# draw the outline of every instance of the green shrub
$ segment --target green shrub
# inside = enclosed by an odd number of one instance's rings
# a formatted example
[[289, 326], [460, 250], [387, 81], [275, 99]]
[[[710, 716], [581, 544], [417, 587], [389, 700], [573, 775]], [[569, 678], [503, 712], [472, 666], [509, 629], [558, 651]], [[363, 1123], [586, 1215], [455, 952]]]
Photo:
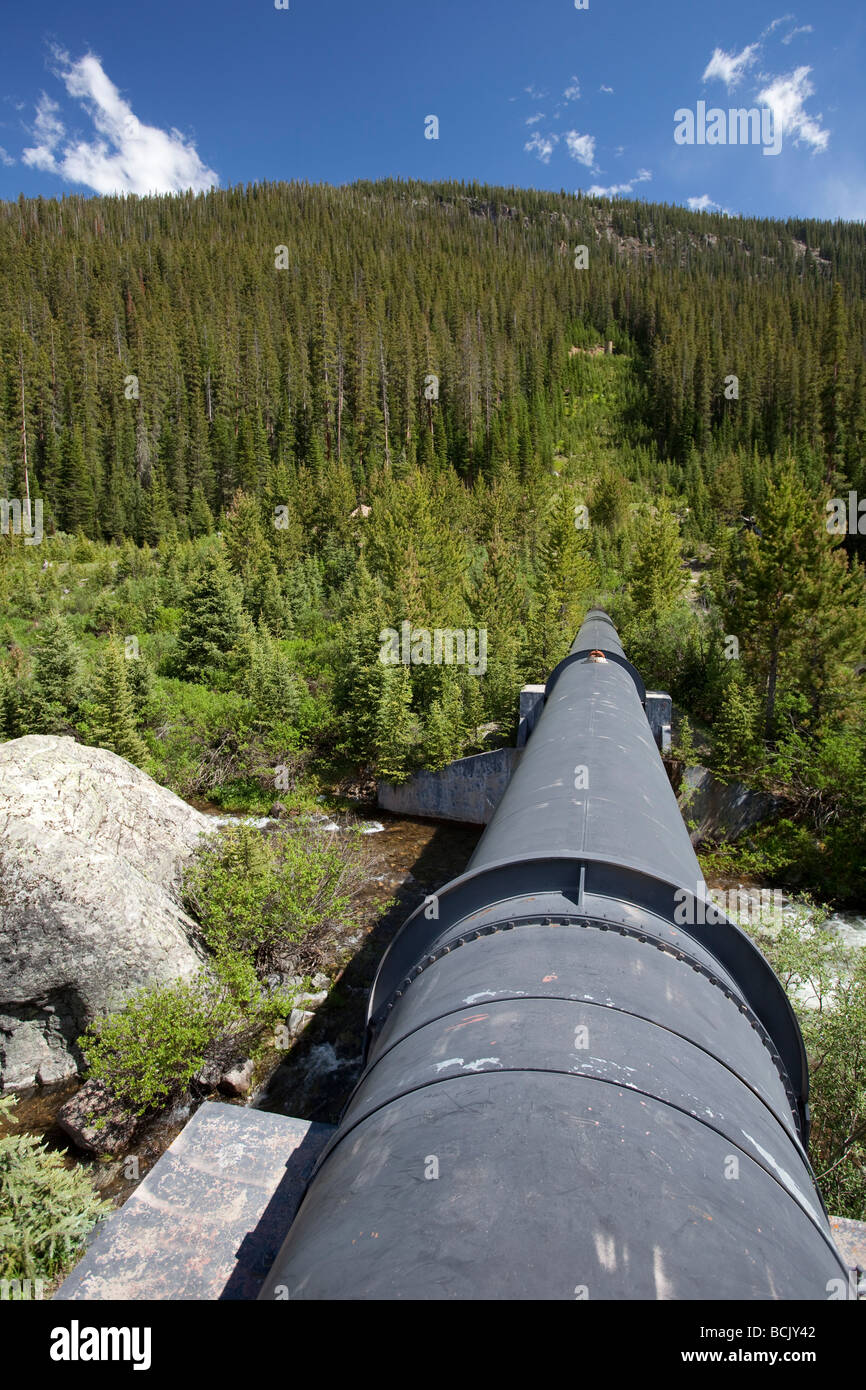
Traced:
[[810, 1151], [815, 1174], [830, 1213], [860, 1220], [866, 1219], [866, 951], [848, 949], [835, 934], [823, 925], [827, 909], [818, 909], [811, 924], [802, 918], [787, 921], [777, 933], [755, 932], [756, 940], [788, 991], [800, 1024], [809, 1061], [812, 1123]]
[[103, 1082], [121, 1102], [139, 1114], [163, 1106], [183, 1092], [206, 1062], [224, 1063], [255, 1052], [257, 1036], [267, 1025], [284, 1015], [291, 1001], [279, 994], [264, 998], [249, 964], [234, 957], [217, 961], [213, 973], [203, 970], [191, 981], [146, 987], [135, 994], [118, 1013], [96, 1020], [79, 1041], [91, 1077]]
[[200, 923], [206, 941], [217, 954], [240, 954], [261, 972], [291, 966], [298, 972], [319, 965], [323, 946], [338, 925], [356, 926], [352, 901], [363, 874], [357, 848], [351, 838], [312, 831], [282, 832], [265, 839], [256, 829], [242, 824], [224, 829], [203, 848], [184, 876], [184, 901]]
[[699, 857], [705, 875], [736, 875], [742, 878], [762, 878], [786, 887], [790, 891], [806, 891], [827, 896], [827, 886], [831, 883], [835, 904], [860, 901], [866, 888], [866, 864], [864, 860], [862, 829], [852, 827], [849, 820], [828, 828], [821, 840], [810, 823], [781, 817], [778, 821], [762, 823], [733, 842], [720, 844], [708, 842], [701, 846]]
[[153, 746], [161, 779], [167, 782], [183, 796], [210, 795], [215, 788], [269, 766], [269, 759], [258, 755], [252, 725], [253, 712], [248, 700], [233, 692], [215, 692], [203, 686], [171, 679], [162, 679], [159, 683], [161, 710]]
[[[111, 1208], [111, 1204], [98, 1198], [85, 1171], [67, 1168], [62, 1154], [48, 1150], [43, 1142], [32, 1134], [0, 1133], [0, 1279], [51, 1279], [71, 1264], [95, 1223]], [[18, 1098], [10, 1095], [0, 1098], [0, 1123], [14, 1124], [13, 1110]]]

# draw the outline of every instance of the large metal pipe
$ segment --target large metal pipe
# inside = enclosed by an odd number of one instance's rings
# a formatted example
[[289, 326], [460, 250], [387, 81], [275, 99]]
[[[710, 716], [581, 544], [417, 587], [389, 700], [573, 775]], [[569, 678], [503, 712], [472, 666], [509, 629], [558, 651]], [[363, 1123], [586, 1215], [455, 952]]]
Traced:
[[714, 909], [644, 711], [645, 690], [606, 615], [595, 610], [547, 684], [545, 706], [515, 774], [466, 871], [410, 917], [381, 962], [370, 1000], [365, 1068], [262, 1291], [263, 1298], [823, 1299], [846, 1276], [806, 1154], [808, 1075], [800, 1031], [782, 987], [762, 955], [738, 927]]

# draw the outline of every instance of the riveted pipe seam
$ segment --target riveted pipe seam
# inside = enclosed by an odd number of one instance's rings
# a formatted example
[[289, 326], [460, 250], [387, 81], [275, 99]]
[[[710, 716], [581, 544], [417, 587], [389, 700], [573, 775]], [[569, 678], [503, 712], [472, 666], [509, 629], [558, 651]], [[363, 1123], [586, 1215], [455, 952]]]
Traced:
[[[747, 1004], [722, 981], [701, 963], [680, 949], [672, 949], [669, 944], [636, 929], [617, 922], [583, 918], [569, 918], [559, 923], [570, 927], [611, 931], [651, 946], [687, 966], [704, 977], [733, 1003], [758, 1035], [769, 1054], [784, 1086], [793, 1112], [799, 1118], [798, 1098], [792, 1088], [788, 1072], [766, 1029]], [[521, 926], [534, 926], [538, 920], [534, 915], [513, 919], [487, 929], [477, 929], [450, 939], [438, 948], [433, 948], [429, 953], [400, 984], [371, 1023], [371, 1039], [375, 1039], [393, 1008], [406, 994], [413, 982], [428, 968], [453, 950], [476, 941], [480, 935], [491, 935], [499, 931], [514, 930]], [[798, 1140], [803, 1136], [798, 1132]]]
[[[846, 1280], [845, 1264], [787, 1192], [750, 1158], [741, 1165], [740, 1182], [718, 1181], [730, 1145], [692, 1119], [614, 1086], [566, 1087], [557, 1075], [485, 1072], [461, 1077], [459, 1089], [446, 1083], [410, 1094], [367, 1119], [311, 1184], [260, 1297], [266, 1299], [574, 1299], [578, 1283], [595, 1299], [827, 1299], [830, 1281]], [[424, 1181], [423, 1156], [439, 1154], [440, 1182]]]
[[[512, 899], [551, 891], [550, 885], [565, 877], [563, 888], [575, 894], [575, 900], [589, 894], [610, 898], [611, 904], [627, 903], [670, 921], [676, 911], [693, 920], [675, 924], [680, 933], [706, 949], [733, 978], [740, 993], [751, 998], [753, 1010], [772, 1037], [785, 1066], [795, 1095], [805, 1139], [808, 1135], [808, 1071], [802, 1039], [792, 1006], [779, 980], [749, 937], [707, 899], [645, 870], [622, 865], [610, 857], [563, 852], [553, 855], [526, 855], [518, 862], [501, 860], [482, 865], [452, 881], [436, 896], [439, 918], [432, 924], [425, 916], [423, 903], [412, 914], [381, 960], [371, 992], [368, 1010], [368, 1030], [374, 1031], [382, 1004], [405, 977], [405, 971], [396, 974], [401, 959], [410, 958], [414, 964], [434, 943], [481, 911], [490, 914]], [[707, 923], [704, 919], [711, 908], [716, 920]], [[615, 885], [620, 890], [616, 898], [611, 895]]]
[[[551, 992], [542, 994], [516, 993], [497, 993], [495, 997], [485, 1001], [485, 1006], [506, 1002], [519, 1003], [526, 1001], [555, 1001], [578, 1005], [583, 1008], [603, 1010], [607, 1013], [616, 1013], [642, 1022], [688, 1044], [730, 1073], [739, 1083], [748, 1089], [796, 1144], [804, 1160], [808, 1164], [808, 1157], [795, 1127], [792, 1123], [790, 1113], [781, 1113], [745, 1078], [722, 1057], [687, 1034], [648, 1016], [620, 1006], [587, 999], [576, 996]], [[369, 1062], [364, 1074], [365, 1079], [373, 1074], [381, 1062], [408, 1039], [429, 1025], [460, 1014], [480, 1005], [462, 1005], [425, 1018], [422, 1022], [395, 1038]], [[346, 1113], [350, 1110], [360, 1083], [359, 1079], [346, 1104]], [[329, 1150], [326, 1146], [316, 1165], [317, 1168]]]

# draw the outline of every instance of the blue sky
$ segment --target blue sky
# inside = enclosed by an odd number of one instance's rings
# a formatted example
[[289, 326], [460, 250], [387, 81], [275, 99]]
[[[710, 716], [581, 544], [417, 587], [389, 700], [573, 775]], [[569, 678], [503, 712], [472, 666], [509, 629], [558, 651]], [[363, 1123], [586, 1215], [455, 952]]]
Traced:
[[[616, 190], [619, 195], [758, 215], [866, 218], [866, 131], [864, 85], [866, 14], [863, 0], [831, 0], [794, 6], [751, 0], [714, 4], [696, 0], [591, 0], [582, 11], [570, 0], [294, 0], [282, 11], [270, 0], [156, 0], [132, 7], [108, 0], [45, 0], [8, 6], [2, 17], [0, 64], [0, 195], [167, 191], [286, 178], [339, 183], [390, 176], [461, 179], [558, 190]], [[755, 144], [676, 144], [675, 111], [696, 111], [701, 100], [710, 108], [767, 108], [778, 123], [783, 147], [774, 157]], [[425, 139], [425, 117], [439, 120], [439, 139]]]

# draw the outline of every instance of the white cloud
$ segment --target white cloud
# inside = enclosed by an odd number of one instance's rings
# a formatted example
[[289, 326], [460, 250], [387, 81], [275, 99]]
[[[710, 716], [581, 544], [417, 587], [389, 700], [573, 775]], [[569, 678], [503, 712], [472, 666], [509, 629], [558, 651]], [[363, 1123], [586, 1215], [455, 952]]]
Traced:
[[65, 134], [65, 127], [58, 117], [59, 106], [43, 92], [37, 104], [33, 133], [38, 143], [34, 146], [24, 150], [22, 156], [24, 163], [41, 170], [54, 171], [55, 165], [55, 149]]
[[0, 147], [0, 163], [6, 167], [11, 167], [16, 162], [1, 145]]
[[823, 151], [829, 143], [830, 132], [821, 127], [822, 116], [812, 117], [804, 109], [804, 102], [814, 94], [814, 88], [809, 80], [810, 66], [801, 66], [788, 75], [774, 78], [768, 86], [758, 93], [757, 99], [760, 104], [772, 108], [774, 115], [774, 123], [781, 127], [783, 134], [793, 136], [795, 145], [803, 141], [816, 151]]
[[610, 198], [632, 193], [635, 184], [650, 181], [652, 177], [651, 171], [642, 168], [627, 182], [606, 187], [598, 185], [591, 186], [587, 191], [588, 195]]
[[524, 150], [529, 153], [535, 153], [540, 161], [545, 164], [549, 164], [552, 153], [559, 138], [558, 134], [542, 135], [539, 131], [535, 131], [529, 141], [525, 143]]
[[[809, 78], [811, 67], [801, 66], [790, 73], [776, 76], [759, 70], [754, 76], [755, 85], [764, 84], [756, 96], [757, 104], [773, 109], [776, 126], [796, 143], [805, 142], [815, 151], [823, 151], [829, 143], [830, 132], [822, 127], [822, 115], [812, 116], [805, 111], [805, 101], [816, 92]], [[759, 41], [748, 45], [740, 53], [728, 53], [716, 47], [703, 75], [704, 82], [714, 78], [724, 81], [730, 91], [741, 82], [748, 69], [752, 68], [761, 49], [761, 41], [782, 25], [797, 20], [793, 14], [787, 14], [774, 20], [762, 33]], [[787, 45], [796, 34], [813, 32], [811, 24], [793, 28], [781, 41]]]
[[535, 101], [543, 100], [548, 96], [548, 92], [537, 89], [533, 84], [531, 84], [523, 90]]
[[772, 21], [768, 27], [763, 31], [760, 37], [763, 38], [772, 33], [783, 24], [795, 20], [796, 16], [789, 13]]
[[531, 126], [544, 119], [544, 113], [538, 113], [526, 119], [525, 124]]
[[689, 197], [687, 201], [689, 208], [694, 211], [709, 211], [713, 209], [720, 209], [722, 206], [710, 198], [707, 193], [698, 197]]
[[564, 136], [570, 156], [590, 169], [594, 167], [596, 137], [589, 135], [581, 135], [575, 130], [566, 131]]
[[63, 50], [55, 50], [56, 74], [63, 82], [69, 95], [80, 103], [92, 122], [96, 136], [92, 141], [67, 139], [65, 129], [57, 114], [59, 106], [44, 94], [39, 103], [33, 132], [37, 143], [23, 151], [22, 160], [31, 167], [63, 176], [71, 182], [82, 184], [100, 194], [119, 193], [145, 194], [179, 192], [189, 188], [199, 193], [220, 182], [216, 173], [203, 164], [194, 146], [174, 127], [168, 132], [142, 123], [105, 73], [98, 57], [91, 53], [74, 62]]
[[614, 89], [608, 85], [602, 84], [599, 90], [604, 93], [613, 94]]
[[564, 100], [568, 102], [580, 99], [580, 85], [577, 76], [572, 76], [570, 85], [565, 90], [563, 94]]
[[633, 191], [633, 185], [629, 183], [607, 186], [593, 185], [586, 191], [590, 196], [609, 197], [607, 198], [618, 196], [624, 193], [629, 193]]
[[781, 39], [784, 45], [789, 45], [795, 36], [802, 34], [808, 34], [813, 32], [813, 26], [809, 25], [795, 27], [795, 28]]
[[738, 54], [728, 53], [716, 47], [703, 75], [703, 81], [714, 79], [721, 79], [730, 91], [736, 87], [742, 79], [747, 69], [754, 64], [759, 46], [758, 44], [750, 44]]

